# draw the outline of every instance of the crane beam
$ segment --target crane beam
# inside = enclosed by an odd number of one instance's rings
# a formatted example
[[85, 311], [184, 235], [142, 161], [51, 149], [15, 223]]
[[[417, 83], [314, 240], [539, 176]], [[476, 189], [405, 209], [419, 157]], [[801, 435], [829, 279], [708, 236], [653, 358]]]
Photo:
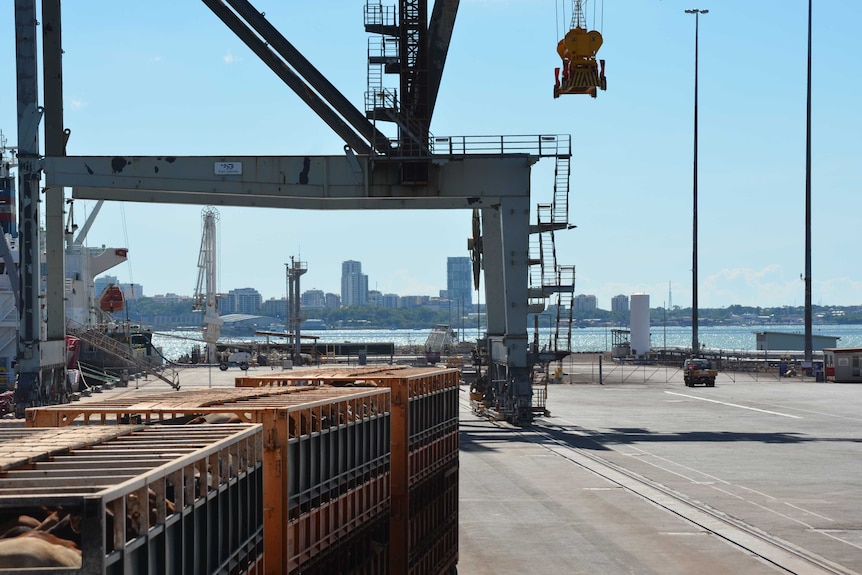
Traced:
[[[73, 187], [74, 198], [218, 205], [233, 205], [303, 209], [470, 209], [498, 204], [501, 197], [529, 194], [529, 172], [534, 158], [526, 154], [508, 154], [501, 156], [473, 156], [435, 161], [430, 164], [428, 185], [420, 186], [401, 184], [397, 162], [372, 161], [370, 157], [313, 156], [252, 157], [246, 156], [194, 157], [140, 156], [67, 156], [43, 160], [49, 184]], [[239, 172], [226, 175], [223, 171]]]
[[[251, 26], [270, 47], [274, 50], [339, 114], [378, 152], [387, 154], [391, 151], [389, 139], [381, 132], [309, 61], [247, 0], [227, 0], [236, 13]], [[212, 0], [208, 0], [207, 5], [213, 4]]]
[[366, 154], [371, 153], [371, 144], [330, 107], [327, 102], [314, 92], [276, 53], [271, 50], [265, 41], [260, 38], [231, 10], [219, 0], [202, 0], [208, 7], [281, 79], [340, 137], [344, 140], [346, 144], [358, 153]]
[[[428, 69], [428, 50], [427, 27], [428, 23], [427, 0], [400, 0], [399, 10], [400, 20], [400, 32], [399, 43], [401, 114], [410, 118], [408, 124], [418, 126], [417, 133], [407, 134], [402, 130], [400, 145], [403, 149], [401, 156], [421, 156], [427, 141], [430, 125]], [[416, 180], [422, 181], [422, 174], [418, 174]]]
[[429, 122], [433, 115], [439, 90], [450, 43], [459, 6], [460, 0], [436, 0], [433, 8], [428, 31], [429, 42], [428, 53], [428, 110]]
[[343, 156], [299, 157], [73, 157], [45, 158], [44, 164], [48, 185], [73, 187], [73, 197], [146, 202], [275, 207], [297, 209], [481, 209], [485, 228], [484, 253], [490, 360], [495, 369], [492, 380], [507, 383], [500, 395], [511, 403], [506, 407], [520, 422], [531, 418], [527, 344], [527, 291], [530, 173], [535, 158], [524, 153], [487, 156], [435, 157], [429, 164], [428, 184], [422, 185], [401, 185], [398, 163], [373, 161], [367, 157], [350, 158]]

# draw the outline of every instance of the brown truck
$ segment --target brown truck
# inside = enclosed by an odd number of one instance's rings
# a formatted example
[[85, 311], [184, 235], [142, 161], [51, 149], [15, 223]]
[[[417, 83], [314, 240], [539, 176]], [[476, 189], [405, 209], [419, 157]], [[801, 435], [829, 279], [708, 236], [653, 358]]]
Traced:
[[692, 358], [686, 360], [683, 365], [684, 375], [684, 381], [686, 386], [691, 387], [695, 386], [699, 384], [709, 387], [714, 387], [717, 374], [716, 370], [710, 368], [710, 364], [708, 360], [700, 358]]

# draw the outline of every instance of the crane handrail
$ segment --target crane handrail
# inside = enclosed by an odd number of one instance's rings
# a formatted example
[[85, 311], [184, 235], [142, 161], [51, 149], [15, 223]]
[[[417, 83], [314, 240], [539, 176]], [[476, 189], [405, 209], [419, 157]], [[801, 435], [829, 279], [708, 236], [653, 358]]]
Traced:
[[436, 136], [432, 137], [433, 156], [492, 155], [521, 154], [535, 155], [539, 157], [571, 156], [571, 134], [547, 134], [544, 135], [452, 136]]

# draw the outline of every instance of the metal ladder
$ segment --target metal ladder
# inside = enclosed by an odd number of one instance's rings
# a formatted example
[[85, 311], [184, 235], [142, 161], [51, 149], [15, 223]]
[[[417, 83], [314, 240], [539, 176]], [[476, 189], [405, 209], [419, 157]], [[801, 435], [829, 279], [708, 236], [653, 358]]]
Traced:
[[67, 328], [67, 332], [94, 347], [104, 352], [128, 363], [143, 372], [151, 374], [171, 385], [175, 389], [179, 389], [178, 376], [176, 371], [170, 368], [172, 378], [163, 375], [160, 370], [139, 360], [132, 353], [128, 346], [123, 344], [112, 338], [95, 330], [89, 329], [73, 329]]
[[366, 117], [375, 124], [379, 121], [393, 122], [399, 127], [401, 137], [398, 143], [409, 142], [408, 149], [394, 147], [393, 151], [397, 156], [406, 157], [433, 154], [433, 135], [429, 131], [427, 139], [423, 134], [423, 128], [421, 123], [405, 115], [400, 108], [397, 89], [384, 86], [384, 77], [387, 72], [387, 66], [395, 66], [400, 70], [403, 62], [400, 62], [397, 11], [396, 7], [383, 7], [381, 1], [368, 0], [364, 12], [364, 22], [366, 30], [375, 34], [368, 39], [367, 57], [368, 61], [367, 74], [367, 89], [364, 96]]
[[[557, 276], [558, 288], [556, 302], [556, 326], [553, 349], [556, 351], [572, 351], [572, 333], [573, 313], [575, 289], [575, 265], [561, 266], [557, 267]], [[562, 310], [567, 308], [566, 329], [561, 332], [560, 327], [563, 322]], [[564, 337], [565, 346], [561, 346], [560, 341]]]
[[556, 161], [554, 183], [553, 206], [551, 217], [551, 221], [555, 223], [563, 223], [568, 224], [569, 194], [570, 174], [570, 152], [560, 153], [556, 156]]
[[568, 220], [571, 149], [570, 138], [548, 138], [542, 140], [543, 146], [553, 145], [552, 154], [555, 158], [555, 169], [553, 199], [551, 204], [537, 204], [536, 223], [531, 229], [529, 244], [529, 266], [528, 313], [540, 313], [545, 310], [551, 297], [556, 295], [556, 325], [549, 336], [548, 348], [557, 351], [571, 351], [571, 345], [575, 282], [575, 265], [558, 265], [554, 231], [571, 229]]

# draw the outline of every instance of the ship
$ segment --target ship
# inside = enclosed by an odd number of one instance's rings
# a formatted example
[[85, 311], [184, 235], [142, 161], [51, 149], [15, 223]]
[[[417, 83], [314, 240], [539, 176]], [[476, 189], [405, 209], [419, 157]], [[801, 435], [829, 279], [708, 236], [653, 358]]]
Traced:
[[307, 330], [326, 330], [330, 328], [328, 326], [323, 319], [311, 318], [302, 320], [302, 329]]
[[[67, 348], [67, 369], [81, 372], [72, 378], [95, 379], [102, 383], [124, 383], [130, 375], [164, 366], [165, 360], [160, 351], [152, 343], [152, 332], [121, 317], [126, 308], [125, 296], [119, 286], [110, 283], [101, 293], [96, 295], [94, 281], [96, 276], [126, 261], [128, 252], [127, 248], [93, 247], [83, 246], [83, 237], [72, 240], [69, 236], [65, 249], [66, 277], [65, 284]], [[0, 383], [10, 388], [14, 385], [18, 326], [16, 276], [5, 259], [0, 266]], [[18, 240], [12, 234], [6, 233], [5, 242], [13, 266], [17, 267], [19, 260]]]
[[68, 235], [66, 249], [66, 323], [67, 343], [71, 337], [79, 340], [76, 363], [67, 367], [80, 370], [83, 376], [103, 382], [127, 383], [129, 375], [160, 369], [166, 362], [160, 350], [152, 344], [152, 331], [122, 316], [128, 306], [124, 293], [120, 286], [110, 283], [97, 294], [95, 287], [95, 277], [127, 261], [128, 248], [88, 247], [83, 245], [83, 238]]

